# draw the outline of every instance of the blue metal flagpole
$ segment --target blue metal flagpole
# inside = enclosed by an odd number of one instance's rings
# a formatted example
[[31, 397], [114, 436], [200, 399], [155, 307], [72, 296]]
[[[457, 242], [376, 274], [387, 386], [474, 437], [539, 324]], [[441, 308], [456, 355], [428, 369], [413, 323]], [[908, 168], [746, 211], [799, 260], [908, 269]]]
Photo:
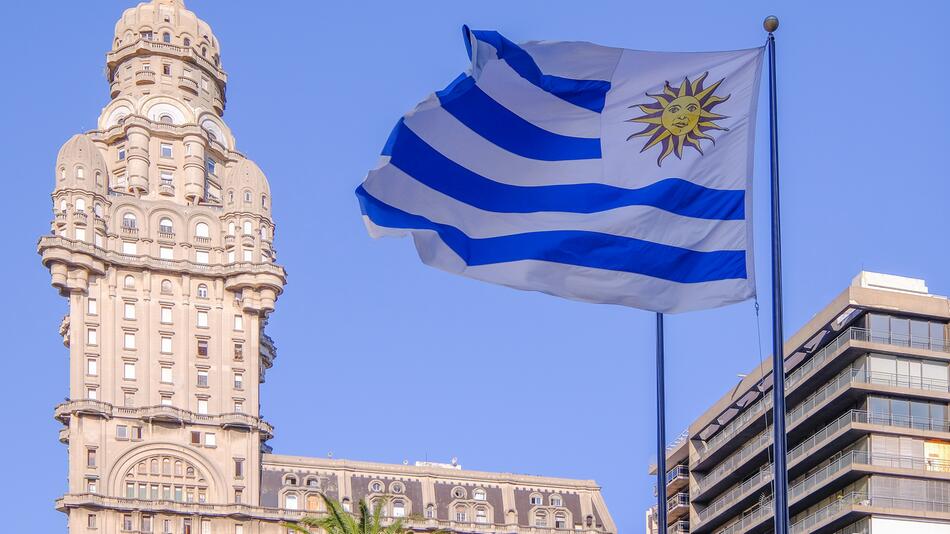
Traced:
[[775, 534], [788, 534], [787, 479], [786, 456], [785, 393], [784, 352], [780, 213], [777, 119], [776, 62], [774, 32], [780, 23], [776, 17], [770, 16], [764, 20], [764, 27], [768, 34], [770, 130], [771, 209], [772, 265], [772, 312], [773, 396], [774, 503], [775, 511], [774, 516]]
[[662, 313], [656, 313], [656, 377], [657, 383], [656, 387], [657, 403], [657, 458], [656, 477], [657, 483], [656, 487], [657, 499], [657, 534], [666, 534], [667, 522], [666, 481], [666, 469], [665, 404], [664, 365], [664, 318]]

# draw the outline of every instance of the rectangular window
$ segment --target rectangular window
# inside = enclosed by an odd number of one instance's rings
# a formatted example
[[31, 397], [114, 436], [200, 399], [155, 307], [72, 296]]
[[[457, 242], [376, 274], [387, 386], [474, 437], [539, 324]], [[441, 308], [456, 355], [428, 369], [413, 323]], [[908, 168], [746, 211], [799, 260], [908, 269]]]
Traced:
[[86, 239], [85, 229], [80, 228], [76, 228], [75, 231], [75, 240], [80, 241], [85, 241]]
[[197, 402], [197, 410], [198, 414], [206, 415], [208, 412], [208, 399], [199, 399]]
[[126, 159], [126, 150], [124, 144], [123, 146], [119, 146], [117, 149], [117, 158], [120, 162], [121, 161]]
[[128, 429], [127, 425], [116, 425], [116, 439], [124, 440], [129, 438]]
[[136, 368], [135, 363], [127, 362], [123, 364], [124, 366], [123, 378], [129, 380], [134, 380], [136, 377]]
[[196, 263], [203, 264], [209, 264], [209, 251], [202, 251], [198, 250], [200, 251], [196, 251]]
[[235, 343], [234, 346], [234, 359], [238, 361], [242, 361], [243, 359], [243, 344], [241, 343]]
[[87, 358], [87, 365], [86, 374], [89, 376], [98, 376], [98, 360], [95, 358]]
[[235, 254], [234, 250], [228, 250], [227, 253], [227, 263], [234, 263], [235, 261]]
[[160, 399], [160, 405], [163, 406], [171, 406], [172, 404], [172, 397], [169, 395], [162, 395]]
[[243, 316], [241, 315], [235, 315], [234, 318], [234, 330], [241, 331], [244, 329], [243, 326]]
[[203, 519], [201, 522], [201, 534], [212, 534], [211, 525], [211, 521], [207, 519]]
[[168, 354], [172, 353], [172, 338], [167, 336], [162, 336], [160, 343], [160, 349], [161, 353]]
[[[174, 500], [180, 503], [183, 499], [183, 494], [181, 486], [176, 486], [174, 491], [175, 495]], [[190, 533], [190, 520], [186, 519], [185, 521], [187, 526], [187, 532]]]
[[[169, 186], [173, 185], [173, 173], [169, 171], [160, 171], [160, 176], [161, 184], [164, 185]], [[171, 233], [170, 231], [166, 233]]]
[[210, 447], [215, 447], [216, 445], [216, 435], [213, 433], [207, 432], [209, 433], [205, 433], [205, 446]]
[[129, 499], [135, 498], [135, 484], [132, 482], [127, 482], [125, 486], [125, 494], [126, 498], [131, 498]]
[[208, 311], [198, 311], [197, 316], [196, 323], [198, 327], [208, 327]]
[[242, 401], [235, 401], [234, 404], [234, 411], [237, 413], [243, 413], [244, 411], [244, 405]]
[[87, 315], [97, 315], [97, 300], [91, 298], [87, 300]]
[[88, 514], [87, 517], [87, 528], [92, 529], [96, 529], [97, 527], [97, 518], [96, 514]]
[[207, 172], [212, 175], [215, 174], [216, 168], [216, 164], [215, 160], [211, 158], [207, 158], [206, 161], [207, 168]]
[[163, 64], [163, 75], [170, 75], [171, 73], [171, 65], [167, 64]]
[[173, 158], [173, 148], [171, 144], [161, 143], [160, 146], [160, 154], [162, 158]]
[[97, 233], [96, 233], [94, 238], [95, 246], [101, 248], [103, 247], [103, 238], [101, 234]]
[[122, 250], [123, 254], [130, 255], [137, 255], [137, 248], [136, 243], [124, 241], [122, 245]]
[[243, 261], [246, 262], [251, 262], [253, 259], [253, 251], [250, 249], [247, 248], [243, 249]]
[[243, 389], [243, 374], [241, 373], [234, 373], [234, 389], [241, 390]]
[[131, 439], [136, 440], [141, 440], [142, 438], [142, 427], [138, 426], [132, 426], [131, 429]]
[[97, 400], [97, 389], [95, 388], [87, 388], [86, 393], [86, 398], [90, 400]]
[[208, 341], [204, 340], [197, 340], [197, 355], [200, 357], [208, 357]]
[[131, 514], [123, 514], [122, 530], [127, 531], [131, 531], [133, 527], [133, 522]]
[[[237, 503], [243, 503], [243, 490], [235, 489], [234, 500]], [[243, 525], [236, 525], [235, 530], [235, 534], [239, 534], [243, 533]]]
[[130, 407], [134, 406], [134, 393], [127, 391], [123, 393], [123, 406]]
[[141, 516], [141, 533], [152, 533], [152, 516]]
[[97, 466], [97, 450], [94, 448], [88, 448], [86, 456], [87, 463], [87, 467], [93, 468]]
[[208, 370], [198, 370], [197, 373], [197, 385], [200, 387], [208, 387]]
[[235, 478], [244, 478], [244, 459], [234, 459]]
[[124, 303], [124, 313], [123, 318], [130, 320], [135, 320], [135, 305], [131, 303]]
[[162, 366], [160, 373], [160, 378], [162, 383], [170, 384], [173, 383], [173, 371], [172, 367], [166, 366]]
[[166, 324], [172, 324], [172, 307], [162, 307], [160, 313], [160, 319], [161, 323]]
[[87, 345], [97, 345], [97, 330], [94, 328], [88, 328], [87, 331]]
[[173, 260], [174, 258], [173, 251], [173, 247], [166, 247], [162, 246], [164, 247], [160, 247], [160, 259], [167, 260]]
[[191, 434], [191, 440], [190, 440], [192, 445], [200, 445], [201, 441], [201, 433], [197, 431], [192, 431]]
[[126, 349], [135, 349], [136, 345], [135, 333], [128, 333], [128, 332], [124, 334], [124, 338], [123, 347]]

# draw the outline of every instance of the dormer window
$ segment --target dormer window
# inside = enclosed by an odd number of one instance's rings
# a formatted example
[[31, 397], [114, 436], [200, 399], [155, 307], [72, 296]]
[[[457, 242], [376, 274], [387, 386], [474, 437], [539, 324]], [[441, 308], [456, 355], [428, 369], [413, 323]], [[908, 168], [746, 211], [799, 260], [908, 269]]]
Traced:
[[189, 37], [185, 37], [183, 40], [183, 45], [186, 47], [190, 47], [191, 45], [191, 40]]

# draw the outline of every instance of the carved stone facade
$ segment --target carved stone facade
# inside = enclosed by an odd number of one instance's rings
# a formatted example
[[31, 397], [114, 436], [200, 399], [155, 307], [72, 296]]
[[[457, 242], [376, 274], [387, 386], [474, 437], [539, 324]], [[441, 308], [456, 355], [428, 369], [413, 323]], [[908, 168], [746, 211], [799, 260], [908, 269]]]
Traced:
[[320, 490], [352, 506], [361, 499], [386, 503], [385, 516], [407, 516], [416, 530], [440, 528], [470, 532], [616, 532], [598, 488], [594, 482], [468, 471], [437, 465], [403, 466], [271, 455], [267, 443], [274, 429], [259, 416], [259, 388], [277, 353], [264, 329], [286, 282], [286, 272], [276, 261], [270, 191], [265, 174], [239, 151], [224, 118], [227, 77], [221, 66], [219, 44], [209, 26], [177, 0], [153, 0], [124, 11], [106, 60], [112, 100], [101, 112], [96, 130], [74, 136], [63, 145], [56, 162], [51, 233], [39, 240], [38, 250], [59, 292], [68, 299], [69, 310], [60, 327], [70, 360], [70, 399], [55, 408], [55, 418], [64, 424], [59, 440], [68, 446], [68, 491], [56, 504], [68, 517], [69, 533], [152, 532], [186, 534], [228, 534], [285, 533], [281, 522], [321, 513]]

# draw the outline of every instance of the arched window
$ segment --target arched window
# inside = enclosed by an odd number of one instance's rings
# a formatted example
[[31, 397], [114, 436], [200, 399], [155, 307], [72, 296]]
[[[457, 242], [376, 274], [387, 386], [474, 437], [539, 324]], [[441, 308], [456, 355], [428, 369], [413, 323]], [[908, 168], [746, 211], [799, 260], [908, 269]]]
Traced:
[[567, 528], [567, 521], [566, 514], [562, 513], [563, 512], [558, 512], [555, 516], [555, 522], [554, 527], [560, 529]]
[[530, 504], [535, 506], [539, 506], [543, 504], [543, 499], [542, 495], [538, 494], [532, 494], [529, 498], [529, 502]]
[[67, 210], [67, 200], [65, 199], [61, 199], [60, 202], [60, 211], [62, 212], [66, 212]]
[[195, 233], [196, 237], [209, 238], [210, 234], [208, 223], [200, 222], [195, 225]]
[[94, 214], [98, 217], [102, 218], [102, 207], [101, 203], [95, 203], [94, 206]]
[[161, 233], [172, 234], [174, 230], [173, 229], [173, 223], [171, 219], [167, 217], [162, 217], [159, 222], [159, 230]]
[[306, 497], [306, 509], [309, 511], [318, 511], [320, 508], [320, 496], [313, 494], [308, 494]]
[[134, 214], [128, 212], [123, 215], [122, 224], [123, 228], [132, 229], [137, 229], [137, 220]]
[[234, 222], [233, 221], [229, 223], [228, 228], [228, 235], [232, 235], [231, 236], [235, 235], [236, 230], [236, 226]]
[[587, 515], [585, 521], [586, 526], [588, 527], [592, 527], [593, 525], [593, 516], [591, 515]]
[[195, 474], [195, 471], [193, 467], [189, 466], [186, 470], [186, 477], [190, 478], [194, 478]]
[[207, 49], [206, 47], [202, 46], [201, 51], [202, 56], [205, 57], [206, 57]]
[[163, 458], [162, 463], [162, 474], [168, 476], [172, 475], [171, 474], [171, 460], [168, 458]]
[[97, 171], [95, 174], [95, 183], [98, 187], [102, 185], [102, 177], [101, 172]]
[[84, 212], [85, 210], [86, 205], [85, 203], [85, 199], [81, 198], [77, 198], [75, 202], [76, 211], [80, 212]]
[[425, 513], [425, 517], [428, 519], [434, 519], [435, 517], [435, 507], [431, 504], [430, 504], [426, 506]]
[[535, 512], [534, 526], [543, 528], [547, 526], [547, 513], [542, 511]]
[[293, 486], [297, 485], [297, 479], [296, 477], [291, 475], [292, 476], [287, 476], [285, 479], [285, 484], [288, 485]]
[[318, 487], [319, 485], [318, 480], [315, 478], [311, 477], [306, 480], [306, 485], [309, 487]]
[[266, 195], [262, 195], [261, 198], [261, 206], [262, 208], [266, 208], [266, 202], [267, 198]]
[[563, 505], [563, 501], [560, 495], [551, 495], [549, 499], [551, 506], [555, 506], [559, 507]]
[[135, 286], [135, 278], [131, 275], [127, 275], [124, 279], [124, 287], [127, 288], [134, 288]]
[[289, 494], [285, 496], [285, 508], [291, 510], [297, 510], [298, 508], [297, 496], [293, 494]]
[[181, 476], [183, 475], [182, 468], [182, 462], [180, 461], [176, 461], [174, 465], [174, 475], [177, 476]]
[[252, 224], [250, 220], [247, 220], [243, 221], [243, 234], [248, 236], [252, 235], [253, 231]]
[[249, 191], [245, 191], [244, 194], [244, 202], [248, 204], [251, 203], [251, 192]]
[[208, 289], [207, 285], [202, 283], [198, 285], [197, 290], [197, 294], [199, 298], [207, 298], [208, 296]]
[[64, 180], [66, 176], [66, 171], [65, 167], [64, 167], [60, 169], [60, 180]]
[[191, 43], [191, 39], [189, 37], [185, 37], [183, 40], [183, 45], [186, 47], [190, 47]]
[[467, 508], [463, 505], [457, 505], [455, 508], [455, 522], [467, 522], [468, 520]]
[[390, 486], [390, 492], [394, 494], [398, 494], [403, 493], [404, 489], [404, 486], [399, 482], [393, 482]]
[[392, 516], [398, 518], [405, 517], [406, 513], [405, 507], [405, 503], [402, 499], [397, 499], [393, 501], [392, 508]]
[[217, 139], [214, 133], [209, 130], [206, 130], [206, 133], [210, 141], [216, 141]]
[[163, 294], [172, 294], [172, 282], [168, 279], [163, 279], [160, 285], [162, 295]]
[[344, 498], [341, 502], [344, 511], [349, 512], [351, 512], [351, 503], [349, 498]]
[[230, 190], [228, 193], [228, 203], [230, 204], [234, 202], [234, 194], [233, 190]]
[[165, 43], [171, 43], [171, 34], [168, 32], [164, 32], [162, 35], [162, 41]]
[[370, 488], [372, 492], [377, 493], [381, 492], [383, 490], [383, 486], [381, 482], [377, 481], [375, 481], [371, 484]]
[[459, 499], [463, 499], [466, 497], [466, 493], [464, 489], [465, 488], [458, 487], [454, 488], [452, 494], [454, 498]]
[[159, 118], [159, 122], [166, 124], [173, 124], [174, 121], [172, 116], [169, 114], [161, 114]]
[[159, 464], [158, 460], [153, 458], [150, 462], [150, 473], [153, 474], [157, 475], [159, 472]]
[[84, 168], [79, 166], [76, 170], [76, 178], [79, 179], [84, 179]]
[[486, 493], [484, 489], [479, 488], [474, 490], [473, 495], [473, 499], [476, 500], [485, 501], [486, 499]]

